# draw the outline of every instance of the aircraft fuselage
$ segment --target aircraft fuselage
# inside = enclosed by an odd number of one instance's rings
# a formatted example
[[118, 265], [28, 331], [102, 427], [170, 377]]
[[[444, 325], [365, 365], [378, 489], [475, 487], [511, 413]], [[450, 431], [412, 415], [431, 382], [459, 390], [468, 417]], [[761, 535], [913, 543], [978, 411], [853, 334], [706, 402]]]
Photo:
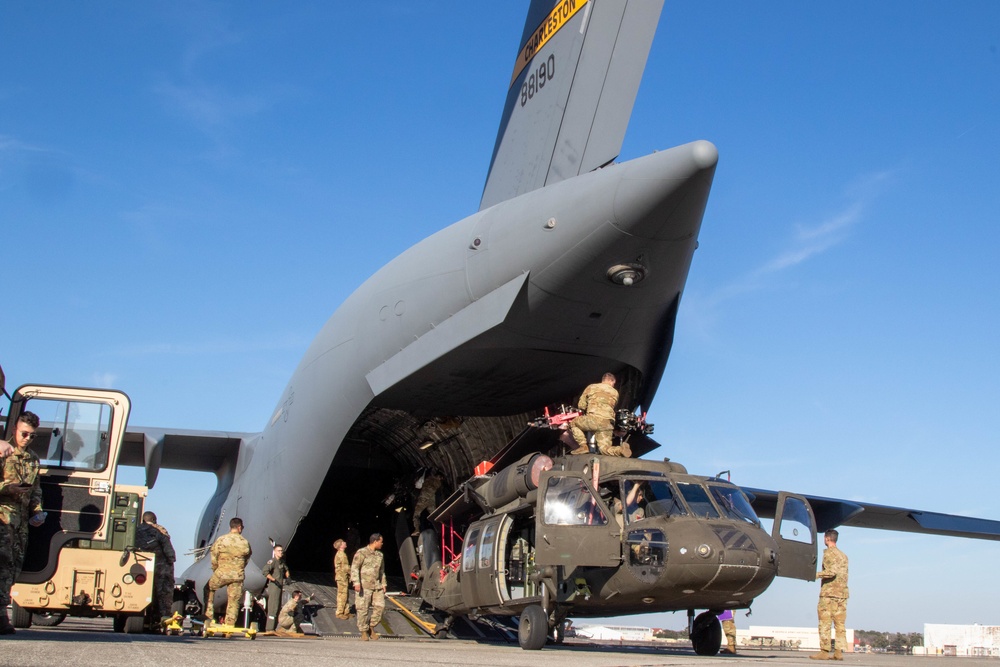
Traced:
[[[210, 543], [235, 515], [248, 519], [246, 534], [255, 550], [246, 585], [253, 588], [270, 553], [268, 538], [287, 544], [311, 505], [347, 433], [369, 405], [428, 415], [509, 415], [573, 395], [607, 369], [633, 369], [642, 380], [630, 393], [645, 404], [652, 398], [668, 354], [674, 315], [692, 258], [717, 159], [716, 147], [707, 142], [696, 142], [565, 180], [501, 203], [458, 222], [416, 244], [372, 276], [341, 305], [315, 338], [282, 394], [277, 407], [260, 436], [243, 444], [231, 488], [221, 490], [203, 514], [196, 543]], [[203, 558], [183, 576], [202, 582], [210, 575]], [[258, 484], [264, 479], [287, 479], [290, 483]]]

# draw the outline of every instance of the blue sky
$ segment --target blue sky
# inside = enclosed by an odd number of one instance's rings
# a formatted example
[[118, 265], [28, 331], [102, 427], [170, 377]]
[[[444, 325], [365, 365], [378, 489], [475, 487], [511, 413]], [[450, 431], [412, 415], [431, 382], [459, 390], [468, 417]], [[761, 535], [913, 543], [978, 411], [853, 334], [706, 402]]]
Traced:
[[[380, 266], [415, 242], [477, 209], [527, 3], [391, 2], [376, 3], [2, 3], [0, 9], [0, 228], [8, 249], [1, 264], [10, 319], [0, 333], [0, 360], [12, 386], [31, 381], [120, 388], [133, 399], [132, 424], [259, 431], [309, 341], [344, 298]], [[984, 1], [851, 2], [668, 2], [664, 9], [622, 152], [624, 160], [700, 138], [715, 142], [721, 157], [677, 325], [673, 354], [650, 414], [664, 454], [705, 475], [729, 469], [738, 484], [1000, 519], [993, 478], [1000, 465], [998, 319], [1000, 222], [1000, 4]], [[850, 628], [921, 631], [923, 622], [998, 624], [997, 543], [845, 529], [840, 543], [851, 560]], [[195, 521], [215, 482], [208, 475], [164, 472], [149, 499], [181, 551], [191, 547]], [[814, 625], [816, 583], [778, 581], [737, 624]], [[683, 613], [642, 621], [681, 628]]]

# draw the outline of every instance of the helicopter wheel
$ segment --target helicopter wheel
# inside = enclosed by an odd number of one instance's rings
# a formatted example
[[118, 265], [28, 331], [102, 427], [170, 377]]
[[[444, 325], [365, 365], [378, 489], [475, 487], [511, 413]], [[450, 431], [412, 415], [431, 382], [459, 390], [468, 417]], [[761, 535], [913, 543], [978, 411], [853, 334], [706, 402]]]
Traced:
[[523, 610], [520, 615], [518, 633], [518, 640], [521, 648], [527, 650], [537, 650], [542, 648], [547, 640], [548, 630], [548, 620], [545, 612], [540, 605], [530, 605]]
[[721, 623], [713, 612], [707, 611], [698, 615], [695, 619], [690, 637], [695, 653], [702, 656], [713, 656], [718, 654], [721, 645], [722, 635]]

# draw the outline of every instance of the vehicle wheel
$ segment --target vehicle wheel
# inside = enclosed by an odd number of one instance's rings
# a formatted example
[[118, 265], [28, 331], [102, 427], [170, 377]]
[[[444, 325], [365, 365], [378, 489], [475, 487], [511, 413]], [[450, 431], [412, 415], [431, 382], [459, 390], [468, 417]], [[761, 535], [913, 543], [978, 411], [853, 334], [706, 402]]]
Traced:
[[66, 618], [66, 614], [58, 613], [50, 613], [32, 613], [32, 623], [37, 626], [50, 627], [59, 625]]
[[721, 645], [722, 635], [721, 624], [716, 615], [709, 610], [698, 615], [695, 619], [690, 637], [695, 653], [702, 656], [712, 656], [717, 655]]
[[144, 615], [130, 615], [125, 617], [123, 632], [129, 634], [140, 634], [144, 632]]
[[518, 633], [519, 646], [526, 650], [539, 650], [544, 646], [548, 635], [548, 622], [546, 614], [540, 605], [530, 605], [524, 609], [520, 615]]
[[16, 602], [12, 601], [11, 624], [16, 628], [30, 628], [32, 623], [32, 614], [18, 605]]

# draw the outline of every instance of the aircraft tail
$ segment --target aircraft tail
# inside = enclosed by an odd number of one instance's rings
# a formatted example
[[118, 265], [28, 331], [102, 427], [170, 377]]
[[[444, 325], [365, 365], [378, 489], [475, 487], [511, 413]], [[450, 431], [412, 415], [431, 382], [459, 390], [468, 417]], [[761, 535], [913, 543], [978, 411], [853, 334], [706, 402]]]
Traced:
[[481, 204], [481, 210], [505, 200], [608, 164], [618, 156], [664, 0], [532, 0], [514, 68]]

